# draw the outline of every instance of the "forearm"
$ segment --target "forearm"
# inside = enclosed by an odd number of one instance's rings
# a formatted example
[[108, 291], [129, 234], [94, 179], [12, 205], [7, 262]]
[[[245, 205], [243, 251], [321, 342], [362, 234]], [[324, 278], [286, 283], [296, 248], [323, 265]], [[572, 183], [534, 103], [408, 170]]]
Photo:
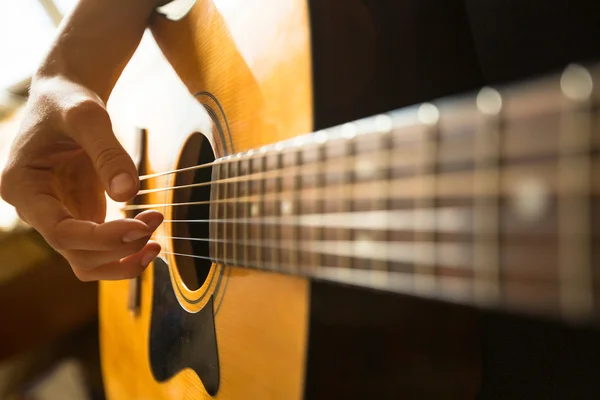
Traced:
[[60, 75], [65, 76], [87, 87], [98, 94], [106, 102], [117, 80], [139, 43], [154, 9], [160, 1], [154, 0], [81, 0], [72, 13], [64, 20], [59, 29], [58, 35], [36, 74], [36, 78]]

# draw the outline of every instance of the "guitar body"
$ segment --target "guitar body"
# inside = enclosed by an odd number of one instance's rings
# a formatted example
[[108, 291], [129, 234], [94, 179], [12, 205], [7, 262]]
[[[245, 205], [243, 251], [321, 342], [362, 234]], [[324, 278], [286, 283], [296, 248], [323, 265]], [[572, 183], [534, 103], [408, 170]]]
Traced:
[[[226, 399], [265, 399], [300, 398], [303, 389], [308, 327], [309, 285], [305, 279], [238, 268], [212, 266], [210, 275], [197, 291], [189, 290], [179, 276], [175, 257], [165, 257], [169, 267], [150, 266], [141, 279], [139, 315], [132, 315], [127, 308], [129, 282], [103, 282], [101, 288], [102, 352], [106, 391], [110, 399], [199, 399], [211, 398], [195, 371], [187, 369], [184, 360], [172, 378], [166, 375], [160, 383], [153, 374], [149, 351], [153, 305], [157, 290], [166, 286], [177, 299], [166, 313], [188, 312], [191, 319], [210, 306], [218, 347], [218, 390], [215, 397]], [[160, 21], [155, 28], [157, 34], [174, 45], [168, 52], [176, 69], [180, 70], [191, 93], [205, 92], [195, 98], [218, 114], [212, 132], [201, 132], [209, 137], [217, 157], [280, 140], [312, 129], [309, 38], [305, 3], [300, 2], [284, 5], [272, 2], [268, 15], [255, 15], [251, 22], [241, 11], [235, 11], [231, 17], [236, 24], [232, 28], [211, 2], [200, 1], [183, 22]], [[180, 155], [192, 131], [160, 132], [147, 125], [147, 173], [177, 169]], [[232, 39], [231, 29], [245, 30], [251, 24], [265, 27], [268, 32], [260, 32], [245, 49], [257, 68], [251, 71]], [[283, 38], [276, 49], [268, 39], [272, 29], [283, 29]], [[182, 339], [165, 328], [165, 336], [156, 340], [174, 343]], [[168, 224], [163, 224], [156, 235], [173, 236]], [[149, 202], [164, 203], [163, 194], [159, 193]], [[277, 21], [278, 27], [267, 27], [270, 17]], [[164, 351], [175, 351], [166, 342]], [[198, 353], [192, 357], [205, 357]]]
[[[144, 272], [136, 286], [126, 281], [100, 283], [101, 352], [105, 387], [109, 399], [209, 399], [392, 398], [475, 398], [480, 378], [478, 314], [473, 309], [251, 269], [207, 264], [204, 276], [191, 278], [194, 284], [187, 284], [185, 258], [174, 256], [187, 246], [167, 239], [181, 234], [176, 225], [165, 222], [156, 233], [165, 253]], [[468, 34], [456, 2], [445, 2], [431, 14], [431, 27], [408, 22], [419, 10], [389, 2], [279, 0], [261, 1], [220, 1], [200, 0], [182, 21], [170, 21], [158, 16], [152, 26], [152, 34], [181, 81], [177, 80], [163, 59], [150, 64], [132, 61], [109, 102], [117, 135], [139, 161], [141, 174], [153, 174], [199, 164], [191, 155], [200, 153], [217, 158], [259, 147], [337, 124], [479, 85], [471, 48], [458, 46]], [[424, 45], [432, 44], [428, 58], [411, 57], [412, 49], [392, 44], [400, 35], [422, 35]], [[145, 194], [144, 203], [154, 204], [170, 221], [180, 216], [170, 207], [160, 205], [175, 202], [173, 191]], [[144, 190], [179, 185], [173, 174], [148, 181]], [[144, 141], [127, 127], [132, 124], [145, 130]], [[138, 304], [128, 308], [132, 295]]]

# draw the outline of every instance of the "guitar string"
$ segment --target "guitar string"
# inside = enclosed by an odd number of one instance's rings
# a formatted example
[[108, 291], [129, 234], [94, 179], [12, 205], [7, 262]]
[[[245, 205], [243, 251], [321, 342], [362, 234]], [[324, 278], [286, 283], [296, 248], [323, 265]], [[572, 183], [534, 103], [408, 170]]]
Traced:
[[[316, 172], [325, 174], [354, 172], [366, 175], [384, 169], [405, 168], [417, 168], [420, 163], [402, 162], [389, 165], [381, 163], [379, 159], [385, 155], [394, 156], [398, 152], [405, 152], [409, 150], [396, 149], [390, 150], [367, 152], [352, 156], [343, 156], [329, 159], [325, 161], [299, 166], [295, 165], [269, 171], [253, 172], [242, 176], [217, 179], [211, 181], [141, 190], [136, 194], [138, 196], [165, 191], [210, 186], [216, 184], [225, 184], [242, 183], [293, 176], [312, 177]], [[214, 162], [197, 166], [150, 175], [141, 176], [140, 180], [171, 174], [178, 174], [214, 165]], [[559, 153], [557, 148], [555, 152], [546, 151], [535, 153], [528, 153], [520, 157], [511, 157], [511, 161], [517, 161], [521, 159], [533, 159], [555, 155], [558, 160]], [[477, 161], [472, 157], [453, 159], [452, 163], [443, 164], [447, 168]], [[344, 169], [334, 168], [332, 172], [331, 167], [336, 167], [340, 165], [346, 165], [348, 160], [354, 160], [356, 164], [364, 162], [363, 169], [359, 164], [356, 168]], [[240, 157], [239, 159], [227, 160], [227, 162], [251, 161]], [[553, 164], [540, 162], [536, 165]], [[466, 169], [463, 171], [475, 171], [475, 169]], [[406, 174], [407, 177], [420, 175]], [[296, 171], [302, 172], [298, 174], [292, 174]], [[364, 166], [368, 166], [368, 170], [364, 170]], [[537, 164], [530, 164], [527, 166], [534, 166]], [[513, 168], [520, 167], [516, 164]], [[583, 156], [585, 151], [581, 151]], [[327, 172], [322, 171], [327, 168]]]
[[[312, 150], [316, 150], [324, 145], [311, 137], [311, 141], [302, 146], [293, 146], [278, 148], [277, 144], [268, 146], [270, 150], [264, 151], [260, 150], [251, 150], [246, 153], [241, 153], [220, 158], [211, 162], [193, 166], [140, 176], [139, 179], [141, 181], [169, 175], [194, 171], [200, 169], [206, 168], [238, 162], [253, 160], [279, 154], [302, 151], [303, 147]], [[404, 147], [400, 147], [390, 150], [360, 153], [356, 155], [339, 157], [323, 161], [322, 163], [336, 162], [350, 158], [359, 158], [366, 155], [374, 156], [387, 153], [408, 151], [411, 145], [418, 144], [427, 144], [428, 140], [408, 140], [404, 139], [403, 142]], [[393, 127], [386, 132], [376, 131], [368, 132], [360, 136], [381, 135], [396, 135], [393, 130], [398, 127]], [[330, 140], [338, 140], [353, 141], [357, 139], [353, 138], [342, 138], [334, 137]], [[594, 151], [598, 149], [598, 144], [592, 143], [588, 150]], [[530, 157], [537, 157], [545, 154], [542, 152], [527, 155]], [[290, 166], [282, 169], [293, 168], [303, 168], [307, 167]], [[473, 158], [469, 158], [461, 161], [476, 160]], [[551, 149], [557, 153], [561, 149]], [[258, 173], [260, 174], [269, 173], [270, 171]], [[236, 179], [234, 178], [225, 178], [228, 179]], [[168, 191], [168, 188], [163, 189]]]
[[[158, 173], [143, 175], [139, 177], [140, 181], [146, 180], [173, 174], [193, 171], [214, 166], [247, 160], [251, 157], [257, 155], [262, 157], [270, 155], [286, 153], [297, 151], [302, 148], [317, 148], [327, 141], [342, 140], [351, 140], [355, 139], [336, 135], [335, 131], [341, 127], [333, 127], [320, 132], [325, 132], [325, 138], [317, 138], [318, 132], [313, 132], [308, 134], [300, 135], [294, 139], [267, 145], [257, 149], [252, 149], [245, 153], [240, 153], [223, 157], [207, 163]], [[383, 115], [371, 117], [374, 128], [365, 130], [360, 136], [366, 136], [382, 134], [393, 134], [393, 132], [398, 126], [391, 125], [383, 131], [377, 127], [377, 118]], [[299, 139], [302, 145], [295, 145]], [[392, 119], [388, 115], [382, 116]], [[285, 145], [286, 142], [291, 144]]]
[[[175, 252], [162, 251], [161, 254], [186, 257], [210, 261], [220, 265], [235, 266], [241, 268], [247, 268], [265, 271], [269, 271], [287, 274], [314, 277], [317, 270], [323, 268], [330, 268], [327, 266], [316, 266], [304, 264], [298, 265], [293, 268], [289, 268], [290, 264], [285, 268], [281, 268], [281, 263], [275, 264], [274, 262], [262, 260], [260, 264], [255, 264], [253, 261], [243, 265], [240, 260], [236, 260], [228, 258], [214, 258], [206, 256]], [[395, 274], [402, 273], [402, 271], [389, 271], [388, 274]], [[366, 269], [353, 269], [353, 271], [362, 271], [366, 272], [371, 271]]]
[[[389, 153], [407, 152], [408, 150], [396, 149], [361, 153], [360, 155], [335, 157], [324, 161], [312, 163], [300, 166], [297, 165], [289, 166], [268, 171], [253, 172], [242, 176], [222, 178], [206, 182], [202, 182], [183, 185], [142, 190], [137, 193], [137, 196], [164, 191], [189, 188], [208, 186], [216, 184], [244, 183], [256, 180], [278, 178], [284, 176], [315, 176], [311, 173], [322, 173], [326, 167], [327, 173], [335, 172], [344, 173], [355, 171], [359, 173], [362, 172], [360, 168], [343, 169], [339, 171], [330, 168], [339, 166], [341, 162], [346, 162], [351, 161], [368, 163], [370, 169], [375, 173], [375, 167], [381, 167], [381, 169], [394, 168], [414, 165], [407, 162], [391, 165], [379, 163], [379, 157]], [[456, 163], [475, 161], [471, 158], [463, 158], [453, 161]], [[172, 171], [168, 173], [179, 173], [188, 172], [187, 168], [182, 170]], [[250, 161], [252, 160], [237, 159], [238, 162]], [[293, 171], [300, 171], [300, 174], [293, 174]], [[258, 159], [251, 159], [255, 161]]]
[[[224, 263], [226, 265], [244, 268], [249, 268], [279, 272], [296, 272], [302, 270], [311, 270], [313, 271], [318, 268], [327, 267], [331, 267], [325, 265], [319, 266], [315, 266], [307, 264], [297, 264], [291, 269], [292, 264], [288, 263], [276, 263], [272, 261], [260, 260], [260, 265], [250, 261], [248, 263], [244, 260], [229, 258], [203, 256], [194, 254], [176, 252], [162, 251], [161, 254], [195, 258], [214, 262], [220, 264]], [[393, 270], [385, 271], [391, 274], [406, 272], [412, 268], [411, 262], [406, 262], [403, 270]], [[369, 271], [369, 268], [347, 268], [350, 270], [356, 270]], [[466, 270], [466, 268], [454, 268], [458, 270]]]
[[[185, 240], [209, 243], [234, 244], [234, 245], [270, 248], [288, 249], [293, 250], [293, 243], [296, 240], [287, 240], [283, 241], [274, 239], [272, 240], [239, 240], [217, 239], [192, 237], [188, 237], [161, 235], [153, 235], [152, 239], [173, 240]], [[399, 240], [389, 241], [381, 240], [363, 241], [370, 245], [373, 244], [375, 245], [380, 244], [384, 245], [395, 244], [399, 245], [406, 244], [432, 244], [435, 248], [438, 244], [441, 246], [450, 245], [455, 247], [462, 246], [466, 249], [472, 249], [472, 244], [471, 240], [438, 242], [433, 241]], [[328, 240], [306, 240], [302, 239], [297, 241], [306, 243], [308, 245], [315, 243], [326, 243], [334, 246], [340, 243], [352, 243], [352, 240], [341, 241], [336, 239]], [[527, 245], [522, 243], [517, 246], [520, 250], [526, 248]], [[319, 251], [315, 250], [314, 252], [326, 254], [328, 251]], [[543, 242], [535, 245], [531, 245], [532, 248], [543, 244]], [[549, 243], [554, 239], [552, 238], [547, 238]], [[355, 258], [370, 258], [368, 257], [363, 257], [355, 256]]]
[[[480, 194], [474, 193], [473, 178], [472, 172], [446, 172], [442, 176], [428, 175], [415, 175], [410, 177], [390, 180], [379, 180], [358, 182], [350, 185], [358, 193], [350, 198], [358, 201], [370, 199], [370, 189], [383, 185], [393, 188], [405, 193], [389, 193], [388, 199], [395, 200], [413, 200], [418, 197], [424, 197], [417, 189], [407, 190], [399, 190], [403, 187], [411, 189], [408, 185], [416, 180], [434, 179], [439, 186], [446, 187], [446, 193], [435, 194], [436, 198], [448, 198], [475, 197], [479, 195], [490, 195], [495, 196], [506, 195], [518, 195], [507, 185], [503, 185], [499, 190], [489, 191]], [[275, 202], [290, 200], [313, 200], [327, 198], [331, 195], [315, 187], [310, 187], [294, 191], [287, 190], [279, 193], [273, 192], [225, 199], [185, 202], [148, 204], [131, 204], [120, 207], [124, 211], [185, 206], [220, 204], [237, 204]], [[543, 168], [547, 167], [548, 171], [531, 169], [533, 179], [537, 178], [535, 184], [544, 190], [543, 195], [549, 197], [559, 194], [555, 174], [551, 171], [553, 164], [540, 165]], [[514, 175], [513, 180], [518, 181], [530, 170], [522, 169], [509, 171], [505, 173]], [[592, 195], [597, 195], [600, 191], [600, 182], [594, 182], [591, 188]], [[327, 187], [331, 191], [343, 189], [343, 185], [339, 184]], [[346, 197], [336, 197], [336, 200], [342, 200]], [[465, 185], [469, 185], [469, 190], [464, 190]], [[595, 170], [600, 169], [600, 165], [596, 165]]]
[[[480, 285], [486, 285], [490, 284], [490, 279], [474, 274], [466, 276], [454, 276], [430, 275], [432, 278], [453, 285], [441, 287], [451, 288], [451, 290], [437, 290], [417, 291], [414, 285], [415, 276], [424, 276], [410, 269], [415, 265], [409, 265], [406, 271], [399, 271], [368, 269], [347, 269], [343, 272], [337, 267], [332, 267], [324, 265], [312, 265], [302, 264], [294, 266], [288, 263], [284, 266], [263, 260], [258, 265], [253, 261], [246, 260], [216, 259], [204, 256], [176, 252], [162, 251], [161, 254], [182, 257], [205, 260], [218, 265], [262, 271], [292, 276], [340, 283], [410, 295], [417, 294], [423, 297], [455, 302], [462, 304], [473, 302], [487, 308], [503, 303], [502, 298], [483, 302], [475, 296], [472, 287]], [[550, 285], [555, 285], [555, 281], [550, 281], [545, 276], [538, 279], [530, 277], [526, 279], [527, 287], [534, 290], [538, 288], [546, 289]], [[504, 284], [520, 284], [524, 280], [505, 277]], [[531, 312], [531, 308], [524, 304], [521, 308], [527, 312]], [[168, 269], [172, 268], [169, 264], [165, 264]]]
[[[319, 269], [328, 268], [339, 270], [340, 267], [324, 265], [300, 264], [293, 265], [289, 263], [276, 263], [272, 261], [265, 260], [261, 260], [258, 265], [255, 261], [228, 258], [204, 256], [200, 255], [169, 251], [161, 251], [161, 254], [199, 259], [213, 262], [220, 265], [233, 266], [240, 268], [246, 268], [280, 273], [292, 275], [298, 275], [310, 277], [319, 277]], [[388, 277], [400, 274], [413, 277], [420, 274], [414, 271], [414, 262], [407, 261], [398, 264], [405, 268], [396, 270], [390, 269], [383, 270], [367, 268], [345, 268], [347, 272], [374, 273], [382, 274]], [[517, 282], [526, 281], [530, 287], [538, 285], [545, 287], [553, 282], [548, 279], [549, 274], [537, 275], [529, 275], [525, 278], [521, 279], [517, 276], [512, 279], [508, 278], [508, 282]], [[472, 274], [465, 276], [445, 276], [433, 273], [429, 275], [442, 280], [445, 278], [454, 279], [458, 278], [470, 282], [485, 282], [487, 280]], [[466, 273], [472, 272], [471, 267], [463, 267], [465, 268], [445, 266], [444, 270], [464, 271]], [[360, 285], [369, 286], [369, 282], [357, 281]], [[336, 276], [332, 275], [328, 277], [335, 280]]]

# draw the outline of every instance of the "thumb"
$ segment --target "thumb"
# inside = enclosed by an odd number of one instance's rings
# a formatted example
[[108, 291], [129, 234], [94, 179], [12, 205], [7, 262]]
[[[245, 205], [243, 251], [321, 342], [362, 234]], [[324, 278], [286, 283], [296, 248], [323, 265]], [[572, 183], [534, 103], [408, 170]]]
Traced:
[[92, 100], [77, 104], [75, 112], [69, 112], [67, 122], [72, 138], [81, 146], [91, 159], [99, 178], [110, 197], [116, 201], [126, 201], [133, 197], [139, 190], [139, 182], [137, 170], [131, 158], [114, 135], [110, 118], [104, 106], [96, 101]]

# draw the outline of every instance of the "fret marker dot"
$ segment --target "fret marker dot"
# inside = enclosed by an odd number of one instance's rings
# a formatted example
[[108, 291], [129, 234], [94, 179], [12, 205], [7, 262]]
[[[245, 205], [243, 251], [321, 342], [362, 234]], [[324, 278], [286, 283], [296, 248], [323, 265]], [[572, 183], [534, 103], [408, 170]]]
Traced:
[[315, 133], [314, 139], [317, 143], [321, 144], [325, 143], [328, 139], [328, 135], [326, 131], [319, 131]]
[[393, 123], [392, 118], [387, 115], [383, 114], [376, 116], [375, 119], [374, 123], [375, 123], [376, 132], [381, 133], [386, 133], [391, 132], [391, 131], [393, 127]]
[[432, 125], [436, 124], [439, 120], [439, 111], [437, 107], [430, 103], [424, 103], [419, 107], [418, 112], [418, 117], [420, 122], [427, 125]]
[[485, 87], [480, 90], [477, 96], [476, 100], [476, 104], [480, 112], [489, 115], [496, 115], [501, 111], [502, 107], [502, 98], [499, 92], [494, 89], [489, 87]]
[[290, 215], [292, 212], [292, 205], [291, 201], [287, 200], [283, 200], [281, 203], [281, 214], [284, 215]]
[[304, 145], [305, 143], [305, 138], [303, 136], [299, 136], [293, 140], [293, 145], [297, 147], [300, 147]]
[[252, 218], [253, 217], [255, 217], [259, 215], [259, 208], [258, 204], [255, 203], [251, 205], [251, 209], [250, 209]]
[[347, 139], [351, 139], [354, 138], [357, 134], [357, 128], [355, 124], [351, 123], [345, 123], [341, 128], [341, 136]]
[[514, 195], [514, 205], [517, 212], [524, 220], [532, 222], [540, 219], [543, 215], [548, 207], [549, 199], [548, 189], [542, 180], [534, 178], [526, 178], [517, 183]]
[[560, 83], [563, 94], [567, 97], [572, 100], [580, 101], [588, 99], [592, 92], [593, 86], [593, 81], [591, 76], [587, 69], [579, 65], [571, 65], [566, 68], [561, 77]]

